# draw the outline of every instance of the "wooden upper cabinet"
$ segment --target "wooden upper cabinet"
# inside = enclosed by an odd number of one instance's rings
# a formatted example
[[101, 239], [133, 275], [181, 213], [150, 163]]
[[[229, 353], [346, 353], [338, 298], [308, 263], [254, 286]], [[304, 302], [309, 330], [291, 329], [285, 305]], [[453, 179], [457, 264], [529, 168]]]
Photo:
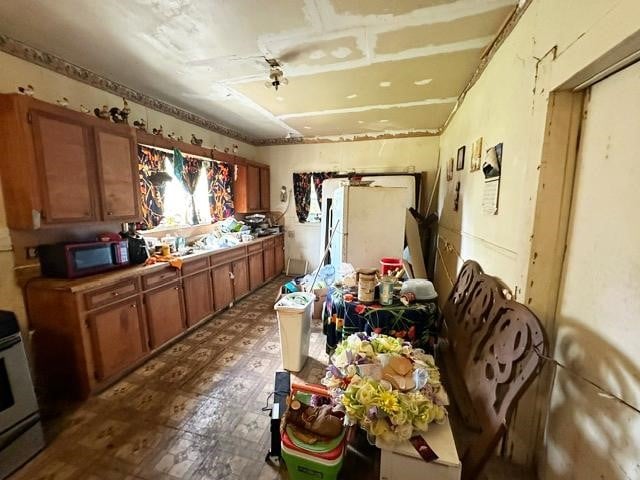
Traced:
[[260, 168], [250, 165], [247, 167], [248, 201], [248, 207], [250, 211], [255, 211], [260, 210]]
[[234, 184], [234, 198], [235, 208], [238, 213], [247, 213], [269, 211], [269, 167], [250, 164], [241, 164], [236, 165], [237, 171], [236, 178]]
[[99, 381], [106, 379], [122, 371], [144, 355], [147, 350], [146, 340], [140, 302], [137, 297], [124, 302], [112, 305], [89, 315], [87, 319], [87, 324], [91, 341], [95, 368], [95, 378]]
[[50, 224], [91, 221], [96, 220], [95, 200], [92, 187], [95, 182], [93, 147], [91, 135], [91, 128], [68, 116], [31, 109], [29, 113], [33, 128], [33, 138], [42, 204], [41, 212], [41, 222]]
[[102, 203], [102, 218], [106, 220], [131, 221], [140, 219], [140, 190], [138, 178], [136, 150], [136, 139], [132, 132], [119, 129], [115, 132], [112, 128], [100, 127], [94, 129]]
[[269, 168], [259, 168], [260, 190], [260, 206], [261, 210], [270, 211], [270, 172]]
[[101, 119], [22, 95], [0, 94], [0, 158], [9, 160], [0, 161], [0, 175], [5, 203], [13, 208], [7, 210], [7, 224], [12, 229], [35, 229], [48, 226], [105, 221], [133, 221], [139, 219], [140, 197], [138, 181], [135, 133], [132, 127], [110, 123]]

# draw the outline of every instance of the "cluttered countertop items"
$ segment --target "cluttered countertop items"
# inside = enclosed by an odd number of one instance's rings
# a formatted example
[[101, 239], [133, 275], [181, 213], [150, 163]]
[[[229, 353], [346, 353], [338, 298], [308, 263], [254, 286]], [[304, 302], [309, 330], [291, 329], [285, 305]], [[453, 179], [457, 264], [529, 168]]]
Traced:
[[182, 236], [166, 235], [160, 238], [135, 231], [130, 224], [124, 224], [122, 233], [106, 233], [98, 235], [95, 241], [64, 243], [38, 246], [41, 268], [43, 276], [37, 280], [46, 283], [48, 287], [68, 289], [78, 291], [107, 284], [122, 278], [137, 274], [146, 274], [169, 265], [179, 269], [183, 263], [221, 251], [230, 251], [265, 241], [281, 233], [281, 227], [271, 227], [263, 228], [262, 224], [239, 221], [232, 216], [213, 225], [210, 232], [187, 238]]

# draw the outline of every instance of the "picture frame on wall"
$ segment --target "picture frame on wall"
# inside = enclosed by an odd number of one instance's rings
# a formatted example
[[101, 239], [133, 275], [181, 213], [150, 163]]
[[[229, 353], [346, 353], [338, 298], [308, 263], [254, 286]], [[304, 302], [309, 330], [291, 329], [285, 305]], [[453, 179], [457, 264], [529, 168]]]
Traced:
[[471, 149], [470, 168], [470, 172], [479, 171], [481, 167], [483, 138], [481, 136], [473, 142]]
[[466, 146], [462, 146], [458, 149], [457, 153], [456, 170], [459, 171], [464, 169], [465, 155]]
[[447, 181], [451, 181], [453, 178], [454, 159], [451, 157], [448, 162], [447, 164], [446, 179]]

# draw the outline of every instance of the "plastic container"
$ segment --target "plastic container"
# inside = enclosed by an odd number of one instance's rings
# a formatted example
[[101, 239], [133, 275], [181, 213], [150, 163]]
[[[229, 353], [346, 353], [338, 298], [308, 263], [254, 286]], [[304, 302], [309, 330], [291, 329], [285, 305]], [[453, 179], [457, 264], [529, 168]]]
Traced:
[[413, 293], [418, 301], [424, 301], [435, 300], [438, 296], [432, 282], [425, 279], [409, 279], [404, 282], [400, 291], [401, 296], [409, 293]]
[[338, 476], [344, 460], [344, 443], [338, 447], [338, 455], [333, 459], [326, 459], [319, 455], [305, 452], [295, 447], [291, 442], [286, 433], [284, 433], [282, 441], [281, 450], [282, 457], [286, 464], [290, 480], [335, 480]]
[[310, 293], [297, 292], [284, 295], [277, 301], [274, 307], [277, 313], [279, 329], [279, 333], [283, 368], [292, 372], [301, 371], [308, 356], [311, 330], [311, 320], [313, 304], [316, 296]]
[[381, 275], [384, 276], [395, 270], [400, 270], [403, 266], [402, 259], [398, 258], [390, 257], [384, 257], [380, 259], [381, 271]]

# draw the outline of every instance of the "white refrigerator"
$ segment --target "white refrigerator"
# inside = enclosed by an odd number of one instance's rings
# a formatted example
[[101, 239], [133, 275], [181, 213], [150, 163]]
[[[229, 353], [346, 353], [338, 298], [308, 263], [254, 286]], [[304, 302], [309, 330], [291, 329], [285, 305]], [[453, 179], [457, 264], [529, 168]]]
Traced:
[[379, 268], [381, 258], [386, 257], [402, 258], [405, 234], [405, 223], [407, 190], [403, 187], [342, 186], [333, 193], [332, 205], [329, 213], [332, 237], [330, 252], [331, 264], [337, 268], [343, 263], [350, 263], [355, 268]]

